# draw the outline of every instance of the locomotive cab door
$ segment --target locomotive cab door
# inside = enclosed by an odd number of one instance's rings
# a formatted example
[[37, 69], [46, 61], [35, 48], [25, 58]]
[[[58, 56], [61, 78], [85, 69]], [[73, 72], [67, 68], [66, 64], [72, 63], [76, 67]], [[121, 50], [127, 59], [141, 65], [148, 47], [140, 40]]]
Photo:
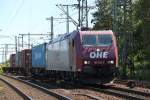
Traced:
[[75, 63], [76, 65], [75, 52], [75, 43], [74, 39], [71, 39], [69, 42], [69, 56], [70, 54], [69, 58], [70, 62], [69, 60], [70, 64], [70, 67], [71, 71], [75, 71], [75, 65], [76, 67]]

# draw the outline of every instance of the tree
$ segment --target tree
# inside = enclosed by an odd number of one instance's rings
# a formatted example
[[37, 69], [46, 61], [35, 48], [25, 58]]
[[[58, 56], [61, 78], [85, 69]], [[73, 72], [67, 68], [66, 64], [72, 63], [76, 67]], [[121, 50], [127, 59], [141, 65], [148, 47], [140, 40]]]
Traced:
[[111, 1], [113, 0], [97, 0], [96, 4], [97, 8], [97, 10], [93, 15], [94, 19], [91, 21], [94, 23], [94, 27], [93, 28], [97, 30], [99, 29], [103, 30], [108, 29], [112, 29], [112, 8]]
[[[150, 76], [150, 66], [149, 68], [150, 64], [150, 38], [149, 40], [150, 36], [150, 0], [139, 0], [135, 2], [134, 13], [134, 35], [133, 33], [134, 37], [134, 49], [135, 47], [134, 53], [134, 57], [136, 68], [138, 73], [142, 73], [141, 74], [142, 79], [149, 79], [150, 81], [150, 77], [146, 77], [149, 76]], [[146, 73], [147, 70], [147, 75]]]
[[[113, 20], [114, 17], [117, 24], [118, 24], [116, 28], [117, 28], [116, 33], [117, 31], [117, 40], [119, 51], [119, 59], [121, 64], [121, 65], [128, 66], [127, 69], [127, 71], [129, 66], [131, 66], [125, 63], [132, 62], [133, 64], [131, 65], [135, 66], [135, 70], [133, 71], [137, 73], [139, 71], [140, 73], [142, 69], [143, 70], [142, 77], [149, 76], [150, 76], [150, 38], [150, 0], [127, 0], [129, 1], [125, 0], [97, 0], [96, 4], [97, 8], [97, 10], [93, 15], [93, 21], [94, 25], [93, 29], [103, 30], [106, 29], [112, 29], [114, 18]], [[124, 60], [120, 60], [120, 59], [124, 57], [122, 55], [124, 51], [125, 48], [125, 51], [126, 61], [123, 63]], [[114, 16], [114, 7], [117, 7], [117, 17]], [[150, 77], [148, 77], [144, 79], [150, 79]], [[144, 75], [146, 72], [146, 70], [148, 74]], [[116, 6], [113, 5], [116, 3]], [[121, 5], [120, 7], [119, 9], [119, 5]], [[125, 72], [128, 73], [130, 72]], [[132, 5], [131, 3], [132, 1]]]

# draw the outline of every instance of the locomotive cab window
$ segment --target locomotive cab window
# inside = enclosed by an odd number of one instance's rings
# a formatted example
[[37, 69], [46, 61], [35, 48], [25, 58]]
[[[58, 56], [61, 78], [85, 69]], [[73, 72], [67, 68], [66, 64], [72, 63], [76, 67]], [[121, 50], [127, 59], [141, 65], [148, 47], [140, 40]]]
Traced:
[[99, 35], [98, 36], [98, 43], [97, 44], [101, 46], [110, 46], [112, 43], [112, 35], [108, 34], [101, 34]]
[[112, 45], [112, 35], [108, 34], [102, 34], [96, 35], [97, 34], [93, 35], [83, 35], [82, 38], [82, 45], [87, 46], [96, 46], [94, 45], [103, 46], [108, 46]]
[[82, 38], [82, 44], [88, 46], [92, 45], [96, 45], [96, 35], [83, 35]]

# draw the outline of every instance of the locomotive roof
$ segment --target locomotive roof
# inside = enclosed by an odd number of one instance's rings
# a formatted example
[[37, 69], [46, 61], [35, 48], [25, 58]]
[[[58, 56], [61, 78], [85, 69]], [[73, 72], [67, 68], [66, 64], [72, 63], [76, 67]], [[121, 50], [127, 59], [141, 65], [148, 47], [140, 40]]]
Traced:
[[93, 31], [80, 31], [81, 33], [86, 34], [100, 34], [98, 33], [103, 34], [113, 34], [112, 30], [93, 30], [95, 31], [91, 30]]
[[48, 43], [53, 43], [64, 39], [69, 37], [70, 35], [74, 33], [74, 31], [70, 33], [60, 34], [54, 39]]
[[69, 38], [71, 35], [79, 32], [85, 34], [94, 34], [92, 33], [97, 34], [99, 33], [104, 34], [113, 34], [112, 30], [96, 30], [92, 31], [94, 30], [84, 31], [78, 31], [76, 30], [70, 33], [60, 34], [56, 37], [56, 38], [49, 42], [49, 44], [52, 43], [56, 43], [54, 42], [60, 41], [64, 39]]

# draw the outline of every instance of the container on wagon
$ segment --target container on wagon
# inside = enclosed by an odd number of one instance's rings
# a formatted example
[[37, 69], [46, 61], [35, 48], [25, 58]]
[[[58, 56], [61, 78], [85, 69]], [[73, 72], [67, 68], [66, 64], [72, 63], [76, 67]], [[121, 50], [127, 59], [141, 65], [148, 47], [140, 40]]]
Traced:
[[21, 52], [17, 52], [16, 54], [16, 58], [15, 63], [16, 61], [16, 67], [21, 67]]
[[32, 67], [35, 68], [46, 68], [47, 64], [46, 63], [46, 47], [47, 43], [42, 43], [44, 44], [40, 44], [38, 45], [33, 47], [32, 50]]
[[10, 67], [16, 67], [16, 54], [11, 54], [10, 57]]
[[32, 67], [31, 66], [31, 49], [25, 49], [21, 51], [21, 67], [28, 68]]

